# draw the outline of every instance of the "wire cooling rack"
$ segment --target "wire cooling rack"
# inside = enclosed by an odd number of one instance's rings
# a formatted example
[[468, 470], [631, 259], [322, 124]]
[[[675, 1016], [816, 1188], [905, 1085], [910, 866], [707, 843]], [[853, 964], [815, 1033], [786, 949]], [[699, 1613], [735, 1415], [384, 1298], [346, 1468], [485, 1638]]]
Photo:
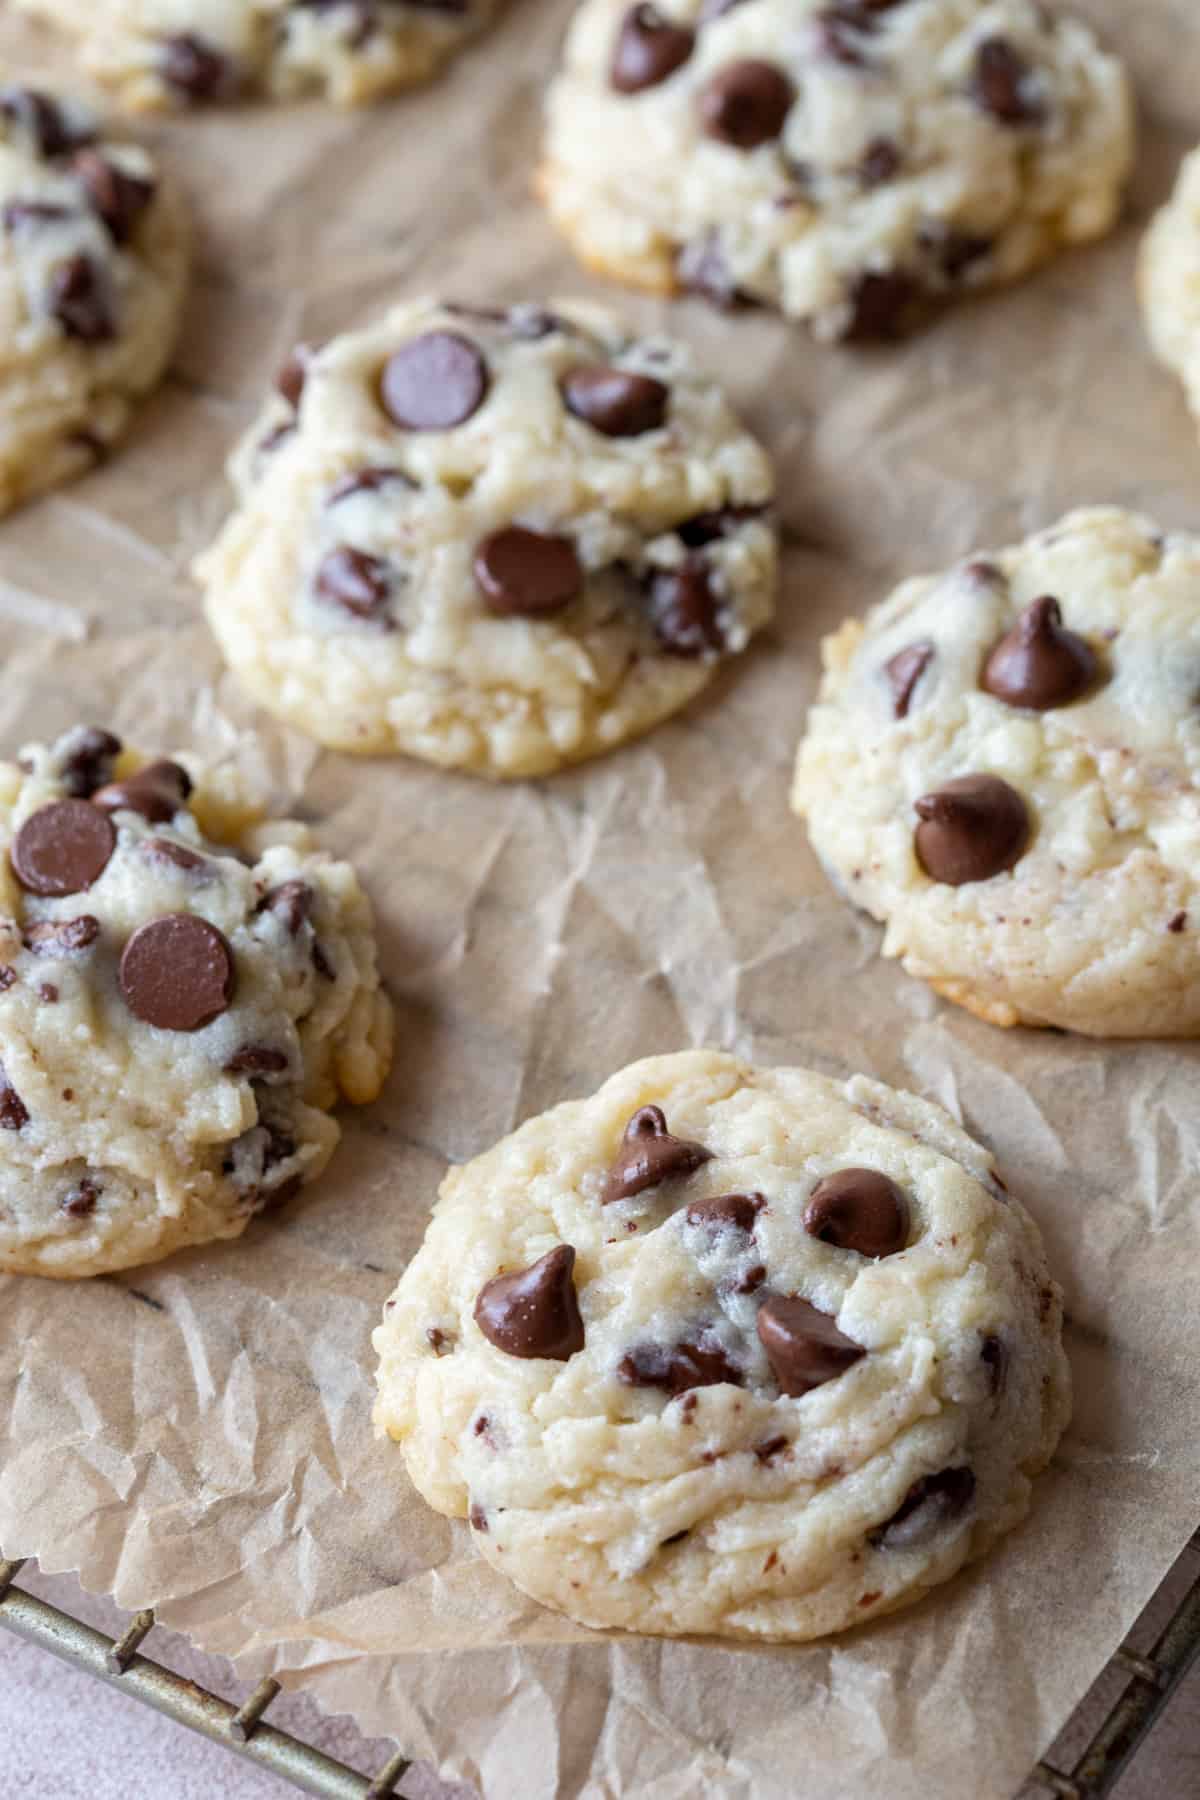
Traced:
[[[275, 1681], [265, 1678], [239, 1708], [141, 1653], [140, 1648], [156, 1624], [153, 1610], [137, 1613], [119, 1639], [112, 1638], [24, 1590], [15, 1581], [23, 1563], [0, 1560], [0, 1625], [255, 1763], [321, 1800], [389, 1800], [412, 1764], [398, 1751], [373, 1777], [363, 1775], [267, 1722], [264, 1716], [281, 1689]], [[1196, 1533], [1172, 1575], [1186, 1578], [1186, 1589], [1144, 1650], [1147, 1622], [1161, 1617], [1162, 1605], [1153, 1600], [1125, 1643], [1115, 1652], [1097, 1686], [1116, 1680], [1118, 1694], [1068, 1768], [1060, 1766], [1060, 1747], [1070, 1744], [1074, 1729], [1069, 1725], [1020, 1791], [1030, 1799], [1048, 1793], [1062, 1800], [1101, 1800], [1111, 1792], [1200, 1653], [1200, 1532]]]

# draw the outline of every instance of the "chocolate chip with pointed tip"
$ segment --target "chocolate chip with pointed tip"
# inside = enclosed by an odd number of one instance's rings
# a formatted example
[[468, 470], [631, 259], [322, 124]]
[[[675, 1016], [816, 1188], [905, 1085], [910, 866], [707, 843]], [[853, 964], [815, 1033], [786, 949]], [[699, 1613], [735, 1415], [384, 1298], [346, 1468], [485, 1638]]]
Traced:
[[572, 1275], [577, 1254], [571, 1245], [558, 1245], [528, 1267], [494, 1277], [478, 1292], [473, 1315], [483, 1335], [500, 1350], [515, 1357], [565, 1361], [584, 1347], [585, 1334]]
[[758, 1215], [766, 1205], [765, 1197], [760, 1192], [719, 1194], [693, 1201], [687, 1206], [685, 1216], [689, 1224], [702, 1227], [712, 1232], [733, 1229], [746, 1233], [752, 1233]]
[[659, 644], [667, 654], [690, 658], [723, 651], [727, 642], [718, 620], [718, 603], [704, 558], [691, 554], [676, 569], [656, 571], [651, 577], [648, 592], [650, 620]]
[[115, 337], [116, 329], [107, 282], [102, 272], [92, 258], [82, 253], [77, 253], [54, 267], [50, 274], [47, 291], [48, 311], [69, 337], [91, 344], [109, 341]]
[[695, 34], [691, 29], [668, 20], [651, 4], [637, 4], [626, 13], [619, 29], [610, 66], [610, 84], [618, 93], [633, 94], [662, 83], [689, 59], [694, 48]]
[[619, 1151], [608, 1172], [601, 1193], [601, 1204], [607, 1204], [631, 1197], [667, 1179], [689, 1175], [710, 1159], [713, 1154], [697, 1142], [676, 1137], [669, 1132], [663, 1110], [655, 1105], [646, 1105], [636, 1111], [626, 1125]]
[[869, 1541], [873, 1547], [889, 1550], [904, 1550], [925, 1545], [946, 1526], [959, 1519], [969, 1506], [974, 1496], [976, 1484], [973, 1472], [967, 1466], [956, 1466], [922, 1478], [910, 1487], [900, 1506], [890, 1519], [869, 1534]]
[[192, 103], [202, 103], [231, 96], [237, 87], [235, 70], [229, 59], [197, 35], [190, 33], [179, 33], [168, 37], [162, 42], [160, 68], [164, 82], [181, 97]]
[[1084, 638], [1063, 626], [1061, 608], [1056, 598], [1047, 595], [1034, 600], [1021, 614], [1013, 628], [993, 647], [985, 662], [980, 679], [981, 688], [1012, 706], [1044, 711], [1068, 705], [1094, 687], [1099, 669], [1098, 657]]
[[910, 1208], [903, 1190], [887, 1176], [870, 1168], [852, 1167], [836, 1171], [817, 1182], [806, 1205], [803, 1221], [805, 1231], [823, 1242], [873, 1258], [891, 1256], [906, 1248], [910, 1226]]
[[391, 573], [386, 563], [362, 550], [343, 544], [328, 552], [319, 563], [313, 584], [321, 598], [336, 605], [356, 619], [377, 623], [384, 616], [391, 596]]
[[715, 73], [701, 91], [697, 102], [705, 134], [739, 151], [750, 151], [779, 138], [795, 97], [793, 84], [776, 65], [761, 59], [745, 58], [729, 63]]
[[986, 880], [1012, 868], [1019, 861], [1030, 839], [1029, 813], [1021, 794], [1000, 778], [984, 774], [971, 774], [951, 781], [914, 802], [919, 821], [914, 834], [914, 846], [920, 866], [934, 880], [953, 887]]
[[979, 107], [1004, 124], [1015, 126], [1039, 123], [1044, 117], [1044, 106], [1033, 91], [1031, 67], [1005, 38], [991, 37], [982, 41], [977, 47], [970, 92]]
[[617, 1378], [623, 1385], [658, 1389], [675, 1396], [700, 1387], [722, 1384], [744, 1385], [744, 1372], [730, 1357], [724, 1345], [714, 1333], [702, 1330], [693, 1338], [682, 1340], [671, 1346], [645, 1344], [633, 1347], [617, 1364]]
[[490, 380], [487, 363], [477, 346], [459, 333], [433, 330], [406, 343], [388, 359], [379, 378], [379, 396], [383, 409], [395, 424], [412, 431], [439, 431], [456, 427], [472, 417], [487, 396]]
[[39, 921], [27, 927], [23, 935], [23, 942], [27, 950], [38, 956], [59, 957], [77, 953], [89, 947], [99, 938], [101, 930], [99, 920], [92, 915], [83, 915], [69, 920], [56, 919]]
[[897, 652], [884, 664], [884, 673], [892, 691], [894, 716], [901, 719], [908, 715], [915, 690], [922, 676], [935, 657], [935, 648], [929, 640], [922, 640]]
[[144, 766], [129, 776], [98, 789], [92, 796], [92, 805], [107, 812], [132, 811], [151, 823], [168, 823], [184, 808], [192, 792], [192, 779], [181, 765], [168, 759], [160, 759]]
[[840, 1332], [834, 1319], [798, 1296], [774, 1295], [765, 1300], [758, 1313], [757, 1333], [782, 1394], [797, 1398], [839, 1376], [866, 1354], [865, 1348]]
[[20, 885], [27, 892], [43, 897], [59, 897], [81, 892], [91, 887], [104, 871], [116, 848], [117, 836], [111, 821], [87, 800], [72, 798], [48, 803], [29, 816], [17, 832], [10, 851], [13, 870]]
[[653, 377], [603, 364], [578, 364], [564, 376], [560, 385], [565, 404], [569, 412], [605, 436], [616, 438], [638, 436], [660, 428], [665, 422], [670, 395], [667, 385]]
[[577, 597], [583, 587], [583, 572], [573, 541], [567, 536], [543, 533], [515, 525], [491, 533], [477, 546], [473, 566], [475, 579], [490, 612], [499, 617], [541, 618], [557, 613]]
[[155, 196], [155, 182], [151, 179], [130, 174], [108, 157], [95, 149], [87, 148], [76, 153], [71, 164], [72, 171], [82, 184], [92, 209], [102, 221], [114, 242], [119, 245], [127, 243], [138, 222]]
[[20, 1131], [28, 1123], [30, 1115], [19, 1095], [11, 1084], [2, 1063], [0, 1063], [0, 1129], [11, 1131]]
[[192, 914], [176, 913], [156, 918], [141, 926], [126, 943], [119, 965], [119, 987], [126, 1005], [136, 1018], [159, 1029], [188, 1033], [202, 1029], [227, 1010], [233, 999], [236, 971], [234, 953], [222, 933], [208, 921]]

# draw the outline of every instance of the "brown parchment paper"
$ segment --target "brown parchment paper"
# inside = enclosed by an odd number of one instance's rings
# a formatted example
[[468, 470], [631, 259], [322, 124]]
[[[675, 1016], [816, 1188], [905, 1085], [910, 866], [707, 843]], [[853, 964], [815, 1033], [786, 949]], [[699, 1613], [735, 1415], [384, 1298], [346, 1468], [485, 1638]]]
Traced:
[[[1200, 529], [1200, 448], [1172, 383], [1149, 363], [1132, 293], [1140, 228], [1200, 126], [1200, 25], [1192, 0], [1077, 0], [1135, 68], [1144, 134], [1130, 224], [1102, 247], [1063, 259], [1020, 288], [964, 306], [907, 347], [870, 353], [821, 350], [777, 320], [605, 293], [642, 323], [670, 322], [719, 371], [778, 458], [788, 558], [776, 627], [688, 713], [638, 746], [542, 785], [495, 788], [402, 761], [350, 763], [256, 719], [215, 657], [185, 567], [224, 514], [223, 454], [290, 343], [343, 328], [404, 291], [483, 301], [588, 289], [528, 198], [542, 84], [568, 9], [554, 0], [516, 0], [499, 28], [429, 92], [353, 117], [312, 106], [198, 115], [153, 130], [196, 202], [201, 247], [193, 302], [173, 375], [107, 469], [0, 524], [0, 751], [83, 720], [107, 721], [140, 743], [238, 757], [360, 867], [372, 891], [400, 1023], [396, 1069], [378, 1105], [344, 1117], [345, 1140], [326, 1180], [238, 1242], [88, 1285], [0, 1278], [0, 1543], [159, 1615], [253, 1673], [300, 1670], [318, 1698], [504, 1799], [597, 1795], [1006, 1800], [1118, 1641], [1200, 1515], [1200, 1393], [1194, 1344], [1200, 1245], [1200, 1046], [1114, 1046], [979, 1025], [876, 958], [877, 932], [832, 896], [786, 806], [789, 769], [826, 631], [899, 579], [1046, 524], [1072, 504], [1118, 501]], [[398, 1451], [372, 1440], [370, 1330], [422, 1227], [443, 1168], [636, 1056], [705, 1042], [841, 1073], [858, 1069], [936, 1097], [988, 1141], [1041, 1223], [1068, 1296], [1077, 1414], [1028, 1524], [986, 1562], [908, 1614], [822, 1645], [783, 1651], [590, 1635], [528, 1603], [471, 1553], [466, 1528], [432, 1515], [408, 1488]], [[0, 7], [0, 53], [62, 69], [65, 58]]]

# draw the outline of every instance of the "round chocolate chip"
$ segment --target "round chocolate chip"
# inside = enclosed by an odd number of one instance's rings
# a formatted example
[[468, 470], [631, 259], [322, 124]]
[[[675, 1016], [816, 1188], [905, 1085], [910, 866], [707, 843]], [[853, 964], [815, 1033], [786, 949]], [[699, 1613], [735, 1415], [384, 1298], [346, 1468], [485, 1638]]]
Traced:
[[695, 34], [690, 28], [670, 22], [651, 4], [637, 4], [626, 13], [619, 31], [610, 68], [610, 84], [618, 92], [629, 94], [660, 84], [690, 58], [694, 47]]
[[924, 640], [907, 647], [891, 657], [884, 666], [884, 673], [892, 691], [894, 716], [903, 719], [908, 714], [915, 689], [925, 670], [934, 659], [935, 651], [932, 642]]
[[617, 438], [636, 436], [660, 428], [665, 421], [670, 394], [668, 386], [652, 377], [600, 364], [585, 364], [572, 369], [562, 380], [561, 389], [567, 409], [575, 416], [606, 436]]
[[1063, 627], [1061, 609], [1055, 597], [1042, 596], [1023, 611], [1013, 629], [998, 642], [987, 657], [980, 680], [981, 688], [1011, 705], [1041, 711], [1063, 706], [1079, 698], [1096, 682], [1098, 658], [1085, 639]]
[[743, 59], [728, 64], [712, 77], [699, 96], [699, 110], [704, 129], [709, 136], [739, 150], [747, 151], [779, 138], [795, 95], [791, 82], [774, 64], [756, 59]]
[[116, 332], [107, 286], [102, 273], [89, 256], [79, 253], [56, 265], [50, 274], [47, 293], [48, 310], [68, 336], [86, 343], [98, 343], [114, 339]]
[[365, 552], [343, 544], [330, 552], [322, 560], [316, 572], [315, 585], [318, 594], [359, 619], [375, 619], [386, 606], [390, 596], [390, 584], [387, 564]]
[[380, 399], [384, 410], [395, 423], [405, 429], [425, 431], [450, 429], [468, 420], [478, 409], [488, 392], [489, 376], [486, 362], [476, 345], [458, 333], [434, 330], [410, 341], [388, 359], [380, 378]]
[[168, 37], [163, 41], [160, 67], [163, 80], [180, 96], [191, 102], [204, 102], [225, 96], [236, 88], [233, 67], [225, 56], [195, 34], [183, 33]]
[[968, 1508], [973, 1498], [976, 1484], [973, 1472], [965, 1466], [957, 1466], [922, 1478], [912, 1485], [894, 1515], [869, 1535], [869, 1540], [876, 1549], [899, 1550], [917, 1547], [928, 1542], [946, 1525], [959, 1518]]
[[649, 590], [650, 618], [657, 638], [665, 653], [683, 657], [697, 657], [709, 652], [721, 652], [725, 647], [725, 638], [717, 619], [717, 599], [710, 581], [707, 567], [702, 557], [690, 556], [677, 569], [658, 572], [652, 577]]
[[973, 774], [950, 781], [914, 803], [920, 821], [915, 829], [915, 848], [918, 861], [932, 880], [954, 886], [983, 881], [1013, 867], [1025, 850], [1030, 834], [1029, 813], [1020, 794], [1000, 778], [983, 774]]
[[972, 96], [978, 106], [1004, 124], [1015, 126], [1040, 122], [1043, 115], [1042, 105], [1032, 89], [1030, 66], [1005, 38], [993, 37], [980, 42], [977, 50], [971, 89]]
[[474, 560], [474, 576], [490, 611], [497, 616], [543, 617], [556, 613], [578, 596], [583, 584], [583, 573], [571, 538], [545, 534], [514, 525], [490, 534], [478, 546]]
[[89, 889], [105, 869], [116, 847], [116, 832], [109, 818], [84, 799], [68, 799], [50, 803], [32, 814], [17, 832], [11, 851], [12, 866], [22, 888], [36, 895], [55, 898]]
[[119, 966], [119, 985], [127, 1007], [137, 1018], [162, 1030], [193, 1032], [209, 1024], [229, 1008], [236, 983], [233, 950], [221, 932], [207, 921], [193, 915], [177, 913], [159, 917], [138, 928], [126, 943]]
[[903, 1191], [884, 1174], [868, 1168], [854, 1167], [837, 1171], [817, 1182], [811, 1194], [803, 1217], [804, 1231], [822, 1241], [875, 1259], [896, 1254], [907, 1246], [910, 1221], [909, 1204]]
[[129, 174], [95, 149], [83, 149], [76, 154], [71, 165], [73, 172], [81, 182], [93, 210], [103, 222], [114, 242], [121, 245], [127, 242], [140, 218], [155, 196], [154, 181]]
[[100, 788], [92, 797], [92, 804], [107, 811], [127, 810], [135, 812], [151, 823], [168, 823], [185, 805], [192, 791], [192, 782], [185, 769], [176, 762], [164, 759], [147, 765], [128, 777]]
[[689, 1224], [701, 1226], [711, 1231], [734, 1229], [747, 1233], [752, 1233], [758, 1215], [767, 1204], [761, 1192], [720, 1194], [691, 1202], [687, 1207], [685, 1217]]
[[559, 1245], [528, 1267], [492, 1278], [479, 1292], [473, 1314], [482, 1334], [496, 1347], [515, 1357], [565, 1361], [584, 1347], [585, 1336], [573, 1279], [576, 1252], [570, 1245]]
[[781, 1392], [796, 1398], [835, 1378], [866, 1354], [865, 1348], [841, 1333], [833, 1319], [801, 1298], [775, 1295], [768, 1298], [758, 1312], [757, 1333]]
[[626, 1126], [620, 1148], [608, 1172], [601, 1194], [601, 1203], [606, 1204], [633, 1196], [671, 1177], [689, 1175], [711, 1158], [711, 1152], [698, 1143], [673, 1136], [669, 1131], [664, 1113], [658, 1106], [648, 1105], [637, 1109]]
[[277, 391], [295, 411], [299, 407], [307, 377], [308, 366], [313, 353], [311, 346], [301, 342], [293, 348], [277, 372], [274, 385]]

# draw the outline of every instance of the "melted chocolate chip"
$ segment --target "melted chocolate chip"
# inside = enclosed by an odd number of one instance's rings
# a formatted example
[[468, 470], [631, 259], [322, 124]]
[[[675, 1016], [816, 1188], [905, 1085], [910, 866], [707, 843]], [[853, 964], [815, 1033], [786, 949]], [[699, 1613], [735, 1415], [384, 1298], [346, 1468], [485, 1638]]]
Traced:
[[867, 1353], [863, 1347], [841, 1333], [833, 1319], [801, 1298], [775, 1295], [768, 1298], [758, 1312], [757, 1332], [775, 1378], [784, 1394], [796, 1398], [837, 1377]]
[[68, 336], [86, 343], [98, 343], [114, 339], [116, 331], [106, 282], [95, 261], [80, 252], [59, 264], [51, 272], [48, 287], [48, 310]]
[[103, 222], [115, 244], [125, 244], [155, 195], [155, 182], [129, 174], [107, 157], [93, 149], [84, 149], [77, 153], [72, 162], [72, 169], [84, 188], [92, 208]]
[[742, 59], [730, 63], [716, 73], [701, 91], [698, 104], [703, 127], [708, 136], [739, 150], [748, 151], [779, 137], [795, 96], [795, 89], [782, 71], [772, 63], [757, 59]]
[[694, 1201], [687, 1206], [685, 1217], [689, 1224], [703, 1227], [713, 1232], [730, 1229], [752, 1234], [757, 1216], [767, 1204], [761, 1192], [721, 1194]]
[[892, 690], [894, 717], [901, 718], [907, 717], [915, 689], [923, 673], [934, 659], [935, 651], [932, 642], [924, 640], [905, 648], [891, 657], [884, 666], [884, 673]]
[[885, 184], [898, 172], [902, 161], [901, 153], [895, 141], [884, 136], [871, 140], [858, 165], [859, 179], [864, 187], [872, 188]]
[[273, 1047], [259, 1044], [250, 1044], [242, 1047], [231, 1056], [224, 1066], [224, 1073], [257, 1076], [263, 1076], [282, 1073], [290, 1068], [290, 1060], [286, 1052]]
[[50, 920], [40, 921], [27, 927], [23, 935], [24, 946], [33, 954], [41, 956], [58, 957], [84, 950], [98, 939], [101, 928], [98, 919], [91, 915], [83, 915], [70, 920]]
[[11, 1131], [20, 1131], [28, 1121], [30, 1116], [28, 1111], [17, 1092], [10, 1083], [2, 1063], [0, 1063], [0, 1129]]
[[92, 797], [92, 805], [110, 812], [123, 810], [135, 812], [150, 823], [168, 823], [185, 805], [192, 791], [192, 780], [179, 763], [163, 759], [146, 765], [128, 777], [100, 788]]
[[984, 40], [978, 46], [970, 92], [977, 105], [1004, 124], [1016, 126], [1040, 122], [1043, 116], [1042, 104], [1031, 91], [1031, 68], [1006, 39], [995, 37]]
[[90, 141], [95, 136], [91, 127], [77, 128], [71, 124], [57, 102], [47, 95], [34, 89], [14, 86], [0, 91], [0, 114], [13, 120], [31, 139], [39, 155], [49, 160]]
[[610, 84], [618, 93], [631, 94], [662, 83], [691, 56], [696, 36], [690, 29], [669, 21], [652, 5], [639, 3], [626, 12], [618, 34], [610, 67]]
[[665, 420], [671, 391], [665, 384], [649, 376], [600, 364], [583, 364], [572, 369], [562, 380], [561, 389], [568, 411], [604, 435], [615, 438], [636, 436], [660, 428]]
[[479, 1292], [473, 1314], [482, 1334], [496, 1347], [515, 1357], [565, 1361], [584, 1347], [585, 1335], [573, 1280], [576, 1252], [570, 1245], [559, 1245], [528, 1267], [492, 1278]]
[[396, 425], [415, 431], [446, 430], [465, 422], [479, 409], [489, 389], [488, 366], [476, 345], [456, 332], [432, 331], [410, 341], [388, 359], [380, 378], [379, 395], [384, 410]]
[[914, 836], [917, 859], [931, 879], [954, 887], [985, 880], [1013, 867], [1025, 850], [1030, 834], [1029, 816], [1024, 800], [1008, 783], [991, 775], [973, 774], [949, 782], [914, 802], [919, 821]]
[[399, 486], [413, 491], [417, 484], [403, 470], [380, 466], [362, 468], [341, 478], [330, 491], [325, 504], [331, 507], [362, 492], [377, 492], [392, 486]]
[[608, 1172], [600, 1196], [602, 1205], [631, 1197], [667, 1179], [689, 1175], [711, 1158], [711, 1152], [698, 1143], [673, 1136], [668, 1130], [664, 1112], [654, 1104], [637, 1109], [626, 1126], [619, 1151]]
[[543, 617], [556, 613], [577, 597], [583, 585], [583, 573], [571, 538], [541, 533], [519, 526], [511, 526], [489, 534], [477, 547], [473, 566], [475, 578], [490, 612], [500, 617]]
[[301, 926], [311, 915], [315, 898], [313, 890], [307, 883], [294, 879], [283, 883], [266, 894], [255, 909], [259, 913], [271, 911], [279, 918], [291, 936], [296, 936]]
[[875, 1259], [899, 1253], [907, 1246], [910, 1223], [908, 1199], [898, 1185], [879, 1172], [866, 1168], [853, 1167], [837, 1171], [816, 1183], [806, 1207], [803, 1220], [805, 1231], [823, 1242]]
[[901, 1505], [891, 1519], [868, 1535], [873, 1547], [889, 1550], [901, 1550], [917, 1547], [926, 1543], [965, 1512], [974, 1496], [976, 1482], [972, 1471], [964, 1465], [946, 1469], [917, 1481], [908, 1491]]
[[49, 803], [31, 815], [20, 828], [11, 847], [11, 862], [18, 881], [26, 891], [46, 898], [75, 894], [91, 887], [104, 871], [116, 847], [116, 832], [110, 820], [87, 801], [73, 798]]
[[375, 621], [386, 611], [391, 591], [388, 565], [383, 561], [349, 545], [341, 545], [325, 555], [315, 573], [315, 587], [318, 594], [358, 619]]
[[99, 1183], [91, 1176], [85, 1175], [64, 1197], [60, 1205], [61, 1211], [73, 1218], [83, 1218], [91, 1215], [95, 1210], [102, 1189]]
[[856, 278], [850, 290], [850, 315], [841, 335], [845, 342], [889, 341], [900, 337], [908, 327], [921, 292], [920, 283], [904, 270], [894, 269], [886, 271], [865, 271]]
[[181, 97], [192, 103], [207, 102], [224, 96], [235, 88], [234, 72], [228, 59], [198, 36], [187, 32], [167, 37], [163, 42], [160, 67], [163, 80]]
[[307, 377], [308, 367], [313, 351], [307, 343], [299, 343], [292, 349], [275, 376], [275, 388], [294, 411], [299, 408]]
[[1096, 683], [1098, 659], [1085, 639], [1063, 627], [1061, 609], [1056, 599], [1044, 595], [1025, 609], [1010, 632], [994, 646], [987, 658], [979, 682], [983, 689], [1011, 705], [1041, 711], [1064, 706], [1077, 699]]
[[697, 657], [709, 652], [721, 652], [725, 647], [725, 639], [717, 618], [717, 601], [704, 560], [693, 554], [676, 569], [656, 572], [651, 579], [649, 589], [650, 618], [656, 636], [665, 653], [682, 657]]
[[60, 770], [60, 780], [71, 796], [87, 798], [109, 777], [112, 763], [122, 750], [121, 740], [109, 732], [96, 728], [85, 728], [72, 735], [69, 750]]
[[119, 985], [126, 1004], [135, 1017], [159, 1029], [181, 1032], [196, 1032], [226, 1011], [232, 1000], [235, 983], [234, 953], [221, 932], [206, 920], [190, 914], [175, 913], [158, 918], [138, 928], [126, 943], [119, 966]]
[[684, 1340], [671, 1347], [649, 1344], [635, 1347], [622, 1358], [617, 1367], [617, 1378], [623, 1385], [655, 1388], [677, 1396], [696, 1388], [724, 1383], [743, 1385], [745, 1373], [730, 1358], [724, 1346], [713, 1333], [702, 1331], [694, 1339]]

